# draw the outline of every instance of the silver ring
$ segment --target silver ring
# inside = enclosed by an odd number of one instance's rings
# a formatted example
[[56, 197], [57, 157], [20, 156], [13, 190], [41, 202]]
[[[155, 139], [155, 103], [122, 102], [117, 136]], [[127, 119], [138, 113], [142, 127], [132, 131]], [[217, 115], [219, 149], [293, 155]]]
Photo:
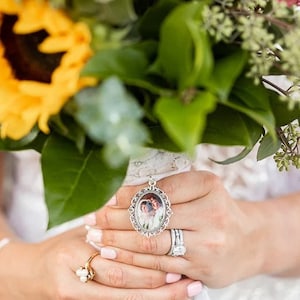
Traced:
[[184, 246], [183, 231], [180, 229], [172, 229], [170, 230], [171, 238], [171, 246], [170, 250], [167, 255], [174, 256], [181, 256], [185, 255], [186, 251], [186, 247]]

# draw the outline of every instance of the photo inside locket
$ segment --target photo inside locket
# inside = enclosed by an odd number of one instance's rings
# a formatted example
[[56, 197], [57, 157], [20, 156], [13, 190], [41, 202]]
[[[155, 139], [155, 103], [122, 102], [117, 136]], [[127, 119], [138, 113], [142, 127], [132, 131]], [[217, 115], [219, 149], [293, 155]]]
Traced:
[[165, 217], [165, 209], [164, 204], [161, 198], [157, 194], [150, 192], [152, 193], [147, 193], [140, 197], [137, 203], [137, 210], [138, 222], [142, 230], [148, 232], [153, 232], [157, 230], [161, 227]]

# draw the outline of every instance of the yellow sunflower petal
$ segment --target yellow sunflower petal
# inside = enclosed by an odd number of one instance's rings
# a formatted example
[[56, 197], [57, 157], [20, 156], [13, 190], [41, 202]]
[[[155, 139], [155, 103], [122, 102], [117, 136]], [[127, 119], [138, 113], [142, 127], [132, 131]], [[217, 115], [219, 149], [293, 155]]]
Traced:
[[44, 26], [47, 31], [50, 35], [58, 35], [63, 34], [70, 31], [72, 29], [73, 25], [72, 21], [66, 16], [63, 12], [52, 9], [48, 9], [46, 15], [45, 13], [44, 22]]
[[50, 92], [51, 88], [49, 84], [37, 82], [35, 81], [28, 81], [24, 80], [19, 83], [19, 88], [21, 93], [35, 97], [41, 97], [45, 95]]
[[72, 36], [68, 35], [70, 36], [65, 35], [67, 36], [50, 36], [45, 39], [39, 46], [39, 50], [44, 53], [53, 53], [64, 52], [71, 48], [74, 44], [74, 40]]
[[20, 3], [17, 2], [19, 1], [11, 0], [0, 0], [0, 11], [6, 14], [16, 14], [20, 11], [21, 7]]
[[63, 56], [61, 60], [61, 66], [68, 67], [72, 66], [77, 65], [81, 67], [83, 64], [83, 62], [85, 62], [92, 56], [92, 52], [89, 46], [85, 44], [83, 44], [74, 47]]
[[46, 12], [49, 7], [47, 3], [43, 1], [27, 0], [28, 1], [24, 1], [24, 6], [20, 11], [18, 15], [19, 15], [18, 21], [15, 23], [14, 28], [14, 32], [18, 33], [19, 34], [23, 34], [35, 32], [44, 29], [44, 16]]
[[7, 120], [3, 123], [1, 125], [1, 137], [4, 138], [8, 137], [15, 140], [19, 140], [25, 136], [31, 131], [35, 124], [36, 120], [33, 119], [30, 123], [28, 120], [24, 120], [21, 115], [15, 114], [11, 114], [7, 116]]
[[77, 92], [83, 87], [95, 84], [96, 80], [93, 78], [80, 78], [80, 72], [86, 62], [92, 54], [90, 47], [91, 35], [87, 26], [82, 23], [74, 23], [61, 12], [50, 7], [47, 1], [38, 0], [24, 0], [19, 2], [14, 9], [11, 3], [17, 4], [12, 0], [0, 0], [0, 10], [9, 9], [17, 15], [18, 19], [15, 25], [16, 32], [26, 34], [42, 29], [46, 30], [49, 35], [40, 46], [43, 53], [50, 53], [65, 52], [60, 63], [52, 73], [50, 83], [45, 83], [29, 80], [20, 80], [15, 77], [15, 71], [4, 55], [6, 49], [4, 49], [5, 45], [0, 44], [0, 128], [2, 137], [9, 137], [15, 139], [19, 139], [28, 134], [37, 123], [41, 131], [48, 133], [49, 129], [48, 121], [51, 116], [60, 112], [65, 103]]

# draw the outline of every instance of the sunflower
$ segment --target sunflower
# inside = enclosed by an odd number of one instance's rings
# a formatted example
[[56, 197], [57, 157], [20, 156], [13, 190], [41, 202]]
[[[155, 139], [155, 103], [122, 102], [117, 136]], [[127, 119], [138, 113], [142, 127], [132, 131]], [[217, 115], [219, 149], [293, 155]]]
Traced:
[[91, 38], [90, 31], [85, 23], [75, 23], [62, 12], [51, 7], [47, 1], [33, 0], [16, 1], [12, 0], [0, 0], [0, 121], [1, 139], [6, 137], [17, 140], [27, 135], [37, 123], [42, 132], [49, 133], [49, 120], [51, 116], [59, 113], [66, 102], [83, 87], [94, 85], [95, 79], [80, 77], [80, 73], [87, 60], [93, 55], [90, 46]]

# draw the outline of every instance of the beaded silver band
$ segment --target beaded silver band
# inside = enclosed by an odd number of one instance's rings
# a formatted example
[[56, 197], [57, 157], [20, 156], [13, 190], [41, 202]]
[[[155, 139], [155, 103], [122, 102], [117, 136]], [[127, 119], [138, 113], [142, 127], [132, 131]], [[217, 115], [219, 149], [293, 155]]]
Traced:
[[183, 231], [180, 229], [172, 229], [170, 230], [171, 238], [171, 246], [170, 250], [167, 255], [174, 256], [181, 256], [185, 255], [186, 251], [186, 247], [184, 245]]

